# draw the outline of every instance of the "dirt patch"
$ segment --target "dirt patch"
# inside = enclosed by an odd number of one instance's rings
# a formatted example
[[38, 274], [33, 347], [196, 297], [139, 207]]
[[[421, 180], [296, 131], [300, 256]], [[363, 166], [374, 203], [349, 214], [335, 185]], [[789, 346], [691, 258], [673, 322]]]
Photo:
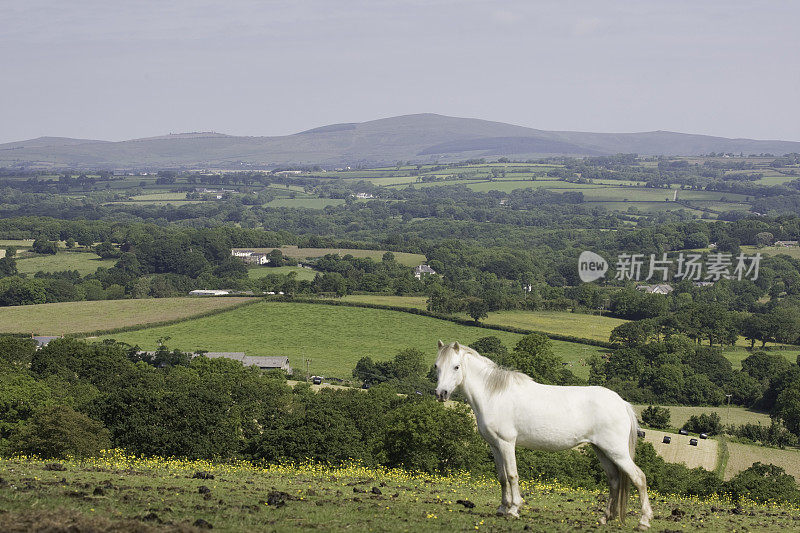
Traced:
[[7, 533], [26, 533], [30, 532], [45, 533], [117, 533], [196, 532], [200, 529], [187, 525], [153, 525], [134, 520], [127, 520], [113, 521], [100, 517], [83, 515], [74, 511], [60, 509], [49, 511], [27, 511], [23, 513], [0, 513], [0, 531]]

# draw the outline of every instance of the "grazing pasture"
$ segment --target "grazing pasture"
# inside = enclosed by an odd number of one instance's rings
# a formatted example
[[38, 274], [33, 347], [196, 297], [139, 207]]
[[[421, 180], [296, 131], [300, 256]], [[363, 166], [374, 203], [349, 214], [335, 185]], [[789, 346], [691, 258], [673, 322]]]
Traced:
[[[434, 364], [437, 340], [457, 340], [467, 345], [482, 337], [493, 335], [499, 337], [508, 347], [513, 347], [523, 335], [457, 324], [448, 321], [396, 311], [378, 309], [267, 301], [215, 315], [169, 325], [110, 335], [104, 337], [139, 345], [146, 349], [156, 348], [158, 338], [169, 337], [168, 347], [191, 351], [243, 351], [250, 355], [287, 355], [293, 368], [305, 369], [305, 359], [312, 359], [311, 372], [348, 380], [357, 361], [365, 355], [377, 360], [387, 360], [406, 347], [421, 349]], [[577, 375], [588, 376], [588, 367], [581, 366], [580, 360], [599, 348], [554, 340], [553, 349]]]
[[[714, 407], [698, 406], [662, 406], [670, 410], [670, 425], [675, 428], [681, 428], [688, 421], [691, 416], [695, 416], [704, 413], [718, 413], [724, 425], [738, 425], [750, 423], [759, 424], [769, 426], [771, 421], [770, 417], [768, 414], [737, 406], [718, 406]], [[641, 419], [641, 413], [648, 405], [633, 405], [637, 414]]]
[[[357, 249], [335, 248], [300, 248], [294, 245], [284, 246], [279, 248], [282, 252], [284, 256], [300, 259], [308, 259], [320, 257], [329, 254], [337, 254], [341, 256], [348, 255], [359, 258], [364, 258], [368, 257], [379, 262], [387, 250], [373, 250]], [[392, 252], [397, 262], [407, 266], [416, 266], [425, 262], [425, 256], [420, 254], [416, 254], [401, 252]], [[246, 248], [255, 252], [268, 253], [275, 248]]]
[[795, 477], [795, 481], [800, 481], [800, 449], [782, 449], [728, 442], [729, 456], [724, 474], [724, 478], [728, 480], [739, 472], [748, 468], [757, 461], [766, 464], [770, 463], [782, 468], [789, 474]]
[[[502, 531], [527, 529], [537, 531], [597, 530], [597, 519], [605, 501], [605, 491], [569, 488], [556, 482], [520, 481], [526, 501], [518, 520], [495, 516], [498, 487], [496, 480], [459, 475], [433, 476], [351, 465], [339, 467], [303, 465], [257, 467], [248, 463], [226, 464], [158, 458], [138, 459], [114, 455], [106, 458], [60, 462], [63, 471], [57, 471], [41, 460], [0, 459], [5, 484], [0, 485], [0, 531], [115, 531], [120, 533], [151, 531], [196, 531], [209, 527], [222, 532], [251, 531], [257, 532], [324, 531]], [[800, 511], [790, 506], [753, 504], [745, 501], [739, 507], [724, 499], [701, 501], [693, 498], [653, 495], [653, 531], [702, 530], [709, 533], [727, 533], [733, 531], [787, 531], [795, 529]], [[630, 531], [632, 519], [625, 526], [614, 522], [601, 528], [610, 531]], [[196, 472], [208, 472], [214, 479], [192, 479]]]
[[68, 270], [76, 270], [82, 275], [93, 273], [100, 267], [111, 268], [117, 261], [113, 259], [102, 259], [97, 255], [91, 252], [69, 252], [60, 250], [56, 255], [39, 255], [31, 257], [22, 257], [17, 259], [17, 268], [20, 273], [33, 274], [40, 271], [47, 272], [54, 272]]
[[248, 269], [248, 275], [250, 279], [259, 279], [271, 274], [280, 274], [285, 275], [293, 272], [297, 274], [297, 280], [313, 280], [317, 272], [312, 269], [294, 266], [270, 267], [264, 266], [262, 267], [256, 267]]
[[294, 208], [323, 209], [328, 206], [340, 205], [344, 203], [343, 199], [320, 198], [310, 197], [303, 197], [301, 198], [277, 198], [265, 204], [265, 207], [289, 207]]
[[251, 302], [253, 298], [231, 297], [199, 298], [182, 297], [176, 298], [70, 302], [8, 307], [0, 307], [0, 333], [17, 332], [34, 332], [41, 335], [54, 335], [69, 334], [136, 326], [180, 319], [198, 315]]
[[488, 324], [494, 324], [564, 335], [568, 335], [588, 339], [608, 341], [612, 329], [628, 321], [627, 320], [598, 315], [553, 311], [503, 311], [491, 312], [484, 322]]

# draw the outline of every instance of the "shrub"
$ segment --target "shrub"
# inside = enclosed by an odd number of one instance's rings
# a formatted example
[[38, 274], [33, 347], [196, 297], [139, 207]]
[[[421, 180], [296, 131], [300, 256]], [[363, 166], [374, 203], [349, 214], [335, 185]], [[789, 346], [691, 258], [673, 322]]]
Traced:
[[683, 425], [683, 429], [691, 432], [700, 433], [706, 433], [710, 435], [714, 435], [719, 434], [722, 430], [722, 425], [720, 416], [716, 413], [712, 412], [713, 413], [702, 413], [699, 415], [692, 415], [687, 422]]
[[725, 484], [725, 491], [736, 501], [745, 498], [761, 502], [777, 501], [800, 502], [800, 491], [797, 487], [793, 476], [786, 474], [783, 469], [775, 465], [756, 462], [749, 468], [739, 473]]
[[83, 457], [95, 455], [104, 449], [110, 448], [109, 432], [100, 423], [66, 406], [60, 405], [44, 408], [33, 415], [21, 431], [12, 437], [10, 446], [13, 451], [26, 454], [33, 454], [46, 458], [52, 458], [70, 456]]
[[665, 429], [669, 427], [670, 421], [670, 410], [664, 407], [650, 405], [642, 411], [641, 416], [643, 423], [648, 426], [659, 429]]

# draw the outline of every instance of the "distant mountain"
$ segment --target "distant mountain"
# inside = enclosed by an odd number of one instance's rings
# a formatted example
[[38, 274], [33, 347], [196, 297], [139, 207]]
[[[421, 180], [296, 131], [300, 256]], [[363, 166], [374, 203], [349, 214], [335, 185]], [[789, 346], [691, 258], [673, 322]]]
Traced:
[[360, 163], [371, 165], [407, 161], [449, 161], [473, 158], [506, 156], [519, 159], [552, 155], [572, 155], [579, 156], [624, 153], [636, 153], [644, 155], [697, 155], [713, 152], [781, 154], [800, 151], [800, 142], [769, 140], [735, 139], [661, 131], [638, 133], [596, 133], [540, 130], [498, 122], [429, 114], [414, 114], [359, 123], [332, 124], [286, 136], [266, 137], [239, 137], [210, 132], [176, 134], [118, 142], [48, 137], [0, 145], [0, 166], [30, 168], [256, 168], [295, 164], [312, 164], [338, 166]]

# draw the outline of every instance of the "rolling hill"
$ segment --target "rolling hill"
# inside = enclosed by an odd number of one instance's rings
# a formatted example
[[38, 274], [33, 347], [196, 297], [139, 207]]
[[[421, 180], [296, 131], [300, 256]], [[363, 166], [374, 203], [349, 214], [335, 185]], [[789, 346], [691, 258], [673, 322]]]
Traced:
[[493, 121], [428, 114], [413, 114], [358, 123], [333, 124], [285, 136], [263, 137], [241, 137], [209, 132], [170, 135], [117, 142], [45, 137], [0, 145], [0, 166], [18, 168], [257, 168], [291, 164], [316, 164], [330, 167], [355, 164], [375, 165], [403, 160], [420, 161], [449, 161], [473, 158], [507, 156], [517, 159], [550, 155], [596, 155], [620, 153], [636, 153], [650, 155], [698, 155], [710, 152], [757, 153], [781, 154], [800, 151], [800, 142], [769, 140], [735, 139], [661, 131], [638, 133], [596, 133], [540, 130]]

